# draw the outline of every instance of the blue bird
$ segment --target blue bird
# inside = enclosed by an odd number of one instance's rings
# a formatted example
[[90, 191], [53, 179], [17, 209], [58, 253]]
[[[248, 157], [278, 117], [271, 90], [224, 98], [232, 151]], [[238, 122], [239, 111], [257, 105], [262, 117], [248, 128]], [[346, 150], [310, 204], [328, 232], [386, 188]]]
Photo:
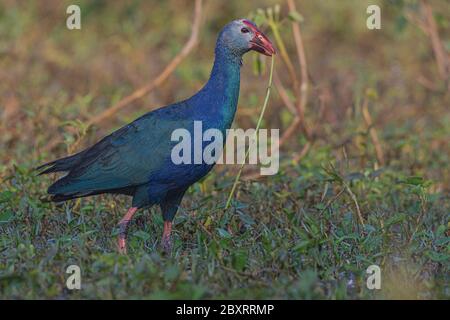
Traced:
[[132, 196], [132, 205], [119, 224], [118, 248], [120, 252], [126, 253], [126, 240], [128, 224], [138, 209], [145, 208], [158, 204], [162, 211], [164, 222], [162, 241], [163, 249], [170, 251], [172, 222], [182, 199], [188, 187], [204, 177], [215, 164], [208, 164], [203, 161], [199, 164], [174, 164], [171, 158], [171, 152], [176, 143], [170, 138], [174, 130], [182, 128], [188, 130], [192, 135], [194, 128], [194, 121], [201, 121], [203, 130], [212, 128], [220, 130], [223, 134], [231, 127], [237, 107], [240, 85], [240, 70], [243, 55], [251, 49], [270, 57], [276, 51], [267, 37], [249, 20], [241, 19], [230, 22], [221, 30], [216, 43], [214, 64], [208, 81], [202, 89], [190, 98], [147, 113], [102, 139], [92, 146], [76, 154], [47, 163], [39, 167], [40, 173], [67, 172], [65, 176], [56, 181], [48, 189], [52, 201], [57, 202], [104, 193], [121, 194]]

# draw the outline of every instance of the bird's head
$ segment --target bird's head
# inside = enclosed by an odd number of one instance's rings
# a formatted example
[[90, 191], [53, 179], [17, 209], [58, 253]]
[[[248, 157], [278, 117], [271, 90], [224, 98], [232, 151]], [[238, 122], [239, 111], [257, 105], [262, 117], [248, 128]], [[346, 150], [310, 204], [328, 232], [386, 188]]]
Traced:
[[224, 27], [221, 32], [218, 39], [218, 45], [226, 48], [231, 52], [239, 56], [241, 56], [250, 50], [254, 50], [267, 56], [272, 56], [276, 52], [274, 47], [270, 41], [257, 27], [254, 23], [246, 19], [239, 19], [231, 22]]

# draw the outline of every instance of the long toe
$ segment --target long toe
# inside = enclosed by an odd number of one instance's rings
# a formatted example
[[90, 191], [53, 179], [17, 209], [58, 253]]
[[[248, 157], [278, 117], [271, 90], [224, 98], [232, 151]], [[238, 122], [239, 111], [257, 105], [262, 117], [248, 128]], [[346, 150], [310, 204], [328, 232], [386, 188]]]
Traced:
[[161, 246], [163, 250], [166, 254], [171, 254], [172, 250], [172, 242], [170, 238], [171, 237], [163, 237], [161, 244]]

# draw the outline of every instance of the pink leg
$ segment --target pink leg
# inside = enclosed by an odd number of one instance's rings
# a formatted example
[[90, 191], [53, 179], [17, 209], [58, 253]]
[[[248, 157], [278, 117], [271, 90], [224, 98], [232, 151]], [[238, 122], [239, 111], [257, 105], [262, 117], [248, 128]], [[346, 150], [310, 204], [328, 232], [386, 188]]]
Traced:
[[164, 228], [162, 238], [162, 244], [164, 251], [169, 252], [171, 251], [171, 236], [170, 238], [172, 227], [172, 222], [170, 221], [164, 221]]
[[134, 215], [138, 209], [137, 207], [131, 207], [127, 212], [126, 214], [119, 223], [119, 227], [120, 229], [118, 239], [118, 247], [119, 253], [126, 254], [127, 252], [126, 247], [126, 243], [127, 231], [128, 225]]

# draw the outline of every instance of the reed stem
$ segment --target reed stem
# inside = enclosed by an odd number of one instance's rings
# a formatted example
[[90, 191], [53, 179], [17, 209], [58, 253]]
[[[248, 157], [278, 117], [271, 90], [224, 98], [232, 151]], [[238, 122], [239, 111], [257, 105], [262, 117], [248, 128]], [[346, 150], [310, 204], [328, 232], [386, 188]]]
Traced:
[[[261, 125], [264, 114], [269, 101], [270, 93], [272, 85], [273, 72], [274, 68], [274, 55], [272, 55], [270, 71], [268, 85], [267, 87], [266, 94], [263, 106], [257, 123], [255, 133], [255, 139], [257, 139], [259, 129]], [[228, 209], [230, 205], [235, 191], [238, 183], [244, 166], [249, 154], [250, 149], [248, 148], [246, 151], [243, 163], [241, 165], [232, 187], [225, 206], [225, 209]]]

